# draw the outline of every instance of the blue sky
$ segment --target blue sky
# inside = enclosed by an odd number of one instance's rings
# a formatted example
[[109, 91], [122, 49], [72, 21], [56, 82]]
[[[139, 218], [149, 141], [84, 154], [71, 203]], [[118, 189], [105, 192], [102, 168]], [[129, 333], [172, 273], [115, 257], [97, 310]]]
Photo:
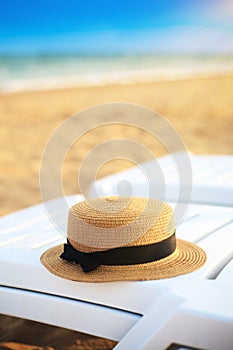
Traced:
[[20, 0], [0, 0], [0, 53], [10, 53], [14, 54], [25, 53], [80, 53], [84, 54], [121, 53], [213, 53], [233, 53], [233, 6], [230, 0], [157, 0], [142, 0], [138, 1], [116, 0], [89, 1], [71, 0], [42, 0], [38, 1]]

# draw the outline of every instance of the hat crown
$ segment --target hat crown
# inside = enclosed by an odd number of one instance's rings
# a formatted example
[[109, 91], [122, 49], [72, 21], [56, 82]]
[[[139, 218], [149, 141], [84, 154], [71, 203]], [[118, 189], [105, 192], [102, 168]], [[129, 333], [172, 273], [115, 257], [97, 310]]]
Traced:
[[166, 239], [174, 233], [174, 221], [172, 208], [166, 203], [157, 200], [140, 197], [103, 197], [81, 202], [71, 207], [69, 212], [67, 236], [75, 248], [87, 252], [109, 249], [122, 246], [133, 246], [156, 243]]

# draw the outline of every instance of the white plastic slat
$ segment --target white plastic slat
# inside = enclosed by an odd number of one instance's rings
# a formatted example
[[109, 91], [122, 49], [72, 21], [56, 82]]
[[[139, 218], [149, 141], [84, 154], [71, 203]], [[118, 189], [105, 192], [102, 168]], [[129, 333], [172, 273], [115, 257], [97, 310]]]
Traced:
[[207, 181], [211, 184], [215, 186], [220, 186], [218, 185], [227, 186], [232, 185], [233, 181], [233, 161], [231, 162], [227, 162], [224, 167], [220, 168], [216, 171], [212, 175]]
[[[149, 195], [148, 191], [150, 190], [150, 197], [168, 201], [177, 201], [180, 189], [179, 178], [179, 174], [173, 158], [169, 155], [140, 165], [146, 171], [146, 175], [137, 167], [100, 179], [91, 184], [88, 197], [92, 198], [97, 196], [118, 195], [126, 195], [130, 192], [131, 195], [145, 196]], [[193, 174], [192, 185], [193, 183], [192, 200], [193, 203], [203, 203], [232, 206], [233, 204], [233, 156], [196, 156], [190, 155], [190, 158], [193, 170]], [[126, 186], [121, 186], [123, 180], [125, 182]], [[151, 184], [149, 189], [148, 182]]]
[[[16, 234], [22, 230], [26, 229], [28, 227], [33, 225], [37, 225], [39, 222], [40, 224], [44, 221], [47, 220], [47, 216], [43, 209], [42, 205], [38, 205], [22, 210], [18, 212], [7, 215], [5, 217], [1, 218], [0, 227], [0, 231], [1, 237], [6, 237], [10, 235]], [[29, 215], [31, 216], [30, 220], [28, 219]], [[11, 225], [8, 224], [11, 222]]]
[[229, 262], [223, 269], [217, 277], [217, 282], [226, 286], [229, 287], [233, 288], [233, 257]]
[[[197, 281], [182, 283], [173, 280], [175, 289], [172, 288], [173, 293], [164, 294], [157, 302], [153, 303], [142, 319], [136, 324], [116, 347], [117, 350], [131, 349], [135, 349], [139, 348], [144, 350], [159, 349], [170, 349], [170, 344], [185, 344], [188, 348], [195, 349], [208, 349], [217, 350], [222, 349], [226, 350], [230, 349], [233, 342], [233, 334], [232, 330], [233, 324], [232, 291], [226, 289], [215, 285], [210, 286], [212, 281]], [[173, 298], [178, 295], [180, 296], [180, 301]], [[213, 333], [216, 328], [218, 331]], [[176, 302], [172, 305], [173, 300]]]
[[[215, 179], [217, 179], [223, 174], [225, 174], [225, 172], [233, 169], [233, 163], [232, 159], [223, 159], [220, 163], [218, 160], [214, 161], [216, 160], [210, 158], [211, 162], [210, 162], [206, 164], [202, 164], [202, 169], [201, 169], [197, 172], [196, 170], [194, 173], [194, 178], [197, 183], [201, 180], [206, 181], [208, 184], [210, 180], [214, 184], [215, 183]], [[211, 173], [211, 178], [210, 176]]]
[[[173, 342], [170, 342], [169, 335], [163, 338], [161, 343], [160, 340], [160, 335], [161, 331], [166, 325], [174, 316], [178, 308], [184, 301], [184, 299], [172, 293], [168, 292], [163, 294], [159, 299], [152, 303], [150, 308], [142, 318], [137, 323], [126, 335], [121, 341], [115, 348], [116, 350], [135, 349], [142, 349], [146, 350], [157, 349], [165, 349]], [[152, 338], [156, 338], [156, 342], [152, 341], [151, 343]]]
[[[189, 305], [182, 305], [175, 316], [164, 328], [163, 332], [161, 332], [160, 337], [154, 338], [153, 344], [157, 345], [159, 340], [169, 338], [179, 344], [187, 344], [189, 350], [197, 349], [226, 350], [232, 349], [233, 340], [232, 323], [232, 318], [219, 317], [210, 311], [211, 312], [206, 312], [204, 308], [200, 310], [196, 310]], [[233, 299], [228, 297], [226, 302], [231, 302]], [[208, 303], [208, 299], [204, 298], [204, 302]], [[214, 301], [212, 304], [214, 310]], [[146, 349], [148, 350], [152, 349], [152, 347]], [[216, 298], [212, 299], [216, 301]]]
[[[119, 340], [134, 326], [141, 316], [137, 314], [93, 304], [81, 302], [77, 300], [39, 293], [5, 287], [0, 287], [1, 313], [9, 315], [37, 321], [87, 333], [102, 337], [109, 338], [115, 340]], [[101, 322], [96, 321], [101, 319]]]
[[205, 278], [209, 279], [213, 279], [220, 273], [233, 257], [233, 223], [225, 226], [222, 229], [218, 230], [199, 242], [198, 245], [206, 252], [207, 256], [207, 261], [205, 265], [200, 269], [190, 274], [190, 278], [195, 279]]
[[[198, 173], [202, 172], [203, 168], [203, 164], [205, 169], [205, 166], [210, 167], [213, 163], [214, 161], [215, 165], [219, 157], [215, 155], [207, 156], [203, 157], [202, 155], [195, 155], [190, 154], [190, 158], [192, 162], [192, 166], [193, 170], [194, 173]], [[222, 159], [221, 160], [224, 158], [223, 162], [224, 161], [225, 163], [225, 158], [224, 156], [220, 158]]]
[[39, 225], [37, 225], [37, 230], [35, 230], [35, 227], [27, 227], [27, 230], [23, 231], [23, 230], [13, 237], [5, 239], [2, 239], [6, 237], [1, 237], [0, 243], [0, 247], [7, 246], [11, 248], [18, 248], [35, 249], [36, 246], [44, 245], [46, 241], [47, 242], [54, 242], [64, 237], [63, 235], [58, 232], [55, 228], [49, 230], [43, 229], [43, 226]]
[[177, 237], [179, 238], [188, 240], [192, 242], [197, 242], [223, 226], [233, 221], [233, 212], [231, 216], [228, 212], [221, 212], [216, 215], [210, 209], [210, 212], [202, 213], [193, 217], [189, 220], [185, 221], [178, 227], [177, 232]]
[[[10, 246], [8, 248], [15, 248], [36, 249], [52, 242], [56, 242], [65, 238], [64, 234], [61, 233], [50, 220], [49, 216], [46, 212], [44, 206], [40, 204], [6, 216], [0, 219], [1, 228], [0, 235], [0, 247]], [[59, 215], [59, 223], [66, 227], [67, 223], [68, 212], [69, 206], [84, 199], [82, 196], [68, 196], [66, 199], [68, 205], [64, 208], [61, 207], [62, 199], [57, 199], [50, 201], [50, 205], [52, 204], [55, 211], [57, 207], [62, 212], [57, 211], [56, 215]]]
[[[46, 207], [41, 203], [38, 204], [24, 209], [23, 209], [0, 218], [0, 236], [6, 236], [9, 234], [21, 232], [21, 230], [25, 230], [26, 228], [34, 226], [36, 228], [38, 224], [42, 225], [45, 221], [47, 226], [48, 222], [48, 216], [46, 212]], [[71, 195], [65, 197], [67, 204], [67, 208], [73, 204], [81, 201], [85, 198], [81, 195]], [[54, 209], [59, 208], [57, 213], [59, 216], [59, 210], [61, 209], [60, 205], [61, 201], [61, 197], [48, 202], [48, 205], [53, 206]]]

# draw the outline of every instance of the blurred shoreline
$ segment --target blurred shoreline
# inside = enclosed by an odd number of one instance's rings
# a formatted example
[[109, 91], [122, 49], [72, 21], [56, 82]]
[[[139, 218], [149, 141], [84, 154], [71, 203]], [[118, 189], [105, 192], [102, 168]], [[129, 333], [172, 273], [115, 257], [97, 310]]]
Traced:
[[207, 55], [164, 55], [107, 55], [103, 56], [67, 55], [52, 55], [0, 56], [0, 93], [11, 93], [23, 91], [37, 91], [55, 89], [61, 89], [87, 87], [93, 87], [113, 85], [128, 85], [142, 83], [148, 83], [164, 81], [184, 80], [204, 78], [212, 76], [218, 76], [220, 77], [233, 74], [233, 57], [230, 55], [223, 56]]

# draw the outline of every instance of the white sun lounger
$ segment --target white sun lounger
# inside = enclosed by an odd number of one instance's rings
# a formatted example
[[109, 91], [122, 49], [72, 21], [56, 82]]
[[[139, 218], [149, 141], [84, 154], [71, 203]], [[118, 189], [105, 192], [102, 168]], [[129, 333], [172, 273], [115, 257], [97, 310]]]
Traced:
[[[177, 228], [177, 236], [196, 243], [206, 251], [208, 258], [207, 262], [201, 269], [186, 275], [158, 281], [132, 282], [117, 282], [102, 284], [90, 284], [67, 281], [51, 274], [40, 264], [40, 256], [43, 251], [56, 244], [63, 243], [65, 239], [54, 227], [49, 220], [41, 204], [20, 211], [1, 218], [0, 253], [1, 274], [0, 301], [0, 313], [37, 321], [112, 339], [119, 342], [115, 349], [129, 350], [134, 349], [160, 350], [167, 349], [190, 349], [233, 350], [233, 212], [231, 206], [233, 198], [233, 157], [229, 156], [207, 157], [191, 156], [194, 172], [198, 169], [199, 178], [194, 176], [194, 196], [182, 224]], [[114, 194], [113, 188], [119, 174], [100, 180], [95, 184], [104, 195]], [[142, 195], [137, 169], [132, 169], [130, 176], [131, 181], [137, 182], [138, 194]], [[176, 194], [175, 183], [170, 178], [169, 200], [173, 206]], [[78, 201], [83, 200], [83, 196], [70, 196], [66, 198], [70, 205]], [[128, 179], [129, 172], [120, 173], [121, 179]], [[92, 184], [90, 198], [96, 190]], [[165, 157], [159, 161], [166, 163]]]
[[[144, 195], [147, 193], [148, 183], [146, 176], [149, 176], [150, 182], [155, 190], [152, 192], [159, 198], [163, 200], [176, 202], [178, 200], [180, 187], [179, 181], [187, 181], [184, 177], [186, 173], [184, 168], [179, 175], [176, 159], [182, 163], [182, 157], [188, 157], [186, 153], [177, 153], [175, 159], [170, 155], [159, 158], [155, 161], [151, 161], [144, 163], [140, 167], [135, 167], [125, 171], [117, 173], [101, 179], [91, 184], [89, 192], [89, 197], [110, 195], [117, 195], [119, 188], [122, 195], [130, 189], [132, 195]], [[218, 156], [214, 155], [210, 156], [200, 156], [189, 154], [190, 162], [192, 166], [192, 196], [191, 201], [194, 203], [202, 203], [206, 204], [232, 206], [233, 202], [233, 156]]]

